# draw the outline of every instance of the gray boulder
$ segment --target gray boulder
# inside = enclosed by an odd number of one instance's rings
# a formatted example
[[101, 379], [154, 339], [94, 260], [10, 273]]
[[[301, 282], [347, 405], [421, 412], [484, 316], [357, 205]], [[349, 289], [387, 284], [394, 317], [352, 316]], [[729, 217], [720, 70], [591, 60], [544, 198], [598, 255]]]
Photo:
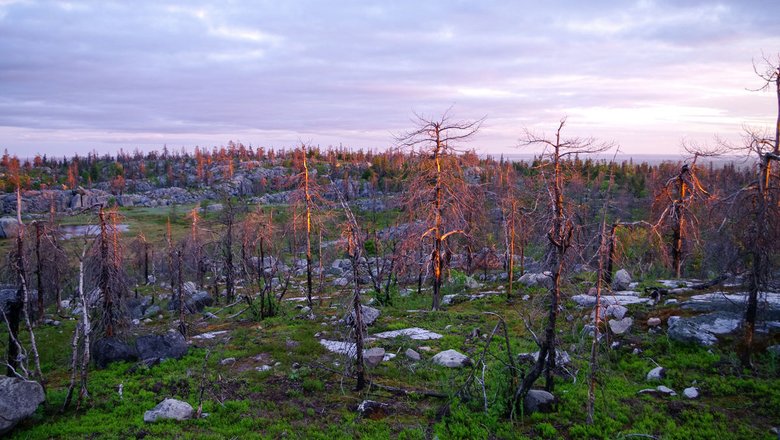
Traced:
[[621, 269], [615, 273], [612, 282], [612, 287], [613, 291], [620, 291], [629, 290], [630, 286], [632, 280], [630, 274], [625, 269]]
[[417, 361], [421, 360], [421, 357], [419, 353], [414, 350], [410, 348], [405, 351], [405, 356], [409, 359], [413, 361]]
[[16, 426], [16, 424], [34, 413], [39, 405], [45, 400], [43, 389], [39, 383], [32, 381], [27, 381], [13, 377], [0, 377], [0, 435], [7, 433]]
[[628, 310], [625, 306], [617, 304], [611, 304], [606, 307], [606, 312], [607, 316], [611, 316], [618, 320], [622, 320], [625, 316]]
[[708, 331], [700, 328], [693, 322], [689, 320], [681, 318], [673, 319], [670, 317], [668, 321], [669, 325], [667, 334], [670, 339], [680, 342], [692, 343], [704, 346], [714, 346], [717, 342], [717, 337]]
[[120, 361], [132, 362], [138, 360], [138, 353], [135, 347], [115, 337], [101, 338], [95, 342], [92, 349], [92, 353], [95, 363], [98, 368], [104, 368], [110, 363]]
[[552, 281], [551, 274], [547, 272], [543, 273], [532, 273], [528, 272], [530, 273], [526, 273], [518, 279], [518, 282], [523, 285], [530, 287], [551, 287]]
[[[364, 325], [369, 326], [373, 324], [380, 315], [381, 311], [375, 308], [363, 305], [361, 305], [361, 312]], [[350, 326], [353, 325], [355, 314], [353, 310], [345, 319], [345, 323]]]
[[465, 366], [471, 363], [470, 359], [466, 356], [453, 349], [443, 351], [433, 356], [432, 361], [435, 364], [443, 366], [450, 368], [457, 368]]
[[151, 423], [158, 420], [169, 419], [180, 421], [190, 419], [192, 416], [194, 411], [191, 405], [185, 402], [174, 399], [167, 398], [160, 403], [151, 410], [145, 412], [144, 417], [144, 422]]
[[691, 399], [695, 399], [699, 397], [699, 392], [698, 388], [694, 387], [688, 387], [683, 390], [683, 394], [686, 398]]
[[610, 319], [608, 322], [610, 329], [613, 334], [620, 335], [625, 334], [631, 327], [633, 323], [633, 318], [627, 317], [619, 320], [614, 319]]
[[[183, 287], [185, 297], [186, 313], [200, 313], [208, 306], [212, 305], [214, 301], [211, 295], [205, 291], [199, 291], [189, 295], [186, 294], [186, 283]], [[179, 303], [178, 296], [174, 294], [168, 306], [168, 310], [179, 310]]]
[[529, 390], [524, 400], [524, 407], [526, 414], [530, 414], [536, 412], [548, 413], [553, 411], [555, 402], [555, 398], [553, 394], [543, 390], [531, 389], [533, 390]]
[[18, 229], [19, 225], [15, 217], [2, 217], [0, 220], [0, 238], [11, 238], [16, 236]]
[[371, 367], [376, 367], [381, 363], [385, 356], [385, 350], [382, 348], [372, 348], [365, 351], [363, 356], [366, 364]]
[[156, 359], [179, 359], [187, 354], [189, 348], [183, 336], [177, 330], [169, 330], [165, 335], [149, 335], [137, 337], [136, 346], [138, 356], [141, 360]]

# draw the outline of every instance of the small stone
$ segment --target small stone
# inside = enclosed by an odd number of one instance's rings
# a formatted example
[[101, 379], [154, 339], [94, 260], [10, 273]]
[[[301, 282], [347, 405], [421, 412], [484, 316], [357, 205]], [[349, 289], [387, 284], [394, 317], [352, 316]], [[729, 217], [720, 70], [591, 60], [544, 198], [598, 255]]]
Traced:
[[138, 319], [134, 319], [131, 321], [133, 325], [138, 326], [136, 325], [140, 325], [140, 320]]
[[680, 301], [676, 300], [678, 299], [672, 298], [671, 299], [667, 299], [664, 303], [665, 305], [669, 305], [676, 304]]
[[699, 397], [699, 392], [698, 388], [694, 387], [689, 387], [684, 389], [683, 394], [686, 398], [691, 399], [695, 399]]
[[307, 313], [311, 312], [311, 307], [305, 306], [301, 308], [301, 314], [309, 314]]
[[520, 298], [524, 301], [528, 301], [530, 299], [530, 295], [527, 294], [525, 295], [522, 296], [524, 297]]
[[263, 372], [268, 371], [272, 369], [272, 367], [268, 365], [262, 365], [260, 366], [255, 368], [255, 370], [259, 372]]
[[620, 342], [618, 341], [613, 341], [611, 345], [611, 349], [616, 349], [620, 347]]
[[427, 352], [431, 352], [432, 350], [432, 348], [428, 346], [422, 346], [418, 347], [418, 350]]
[[228, 357], [230, 358], [226, 358], [220, 361], [220, 365], [226, 366], [227, 365], [231, 365], [235, 363], [236, 361], [237, 360], [233, 357]]
[[663, 379], [665, 376], [665, 369], [662, 367], [658, 366], [649, 371], [646, 376], [646, 380], [650, 381], [659, 380]]
[[643, 351], [639, 348], [634, 348], [632, 352], [633, 355], [638, 355], [642, 353]]
[[150, 323], [153, 321], [149, 318], [147, 318], [142, 321], [145, 323]]
[[375, 347], [365, 351], [363, 356], [366, 364], [371, 367], [375, 367], [379, 365], [382, 361], [385, 355], [385, 351], [383, 348]]
[[650, 327], [656, 327], [660, 325], [661, 323], [661, 319], [657, 317], [652, 317], [648, 319], [647, 324]]
[[658, 392], [672, 396], [676, 396], [677, 394], [675, 391], [665, 386], [661, 385], [656, 388]]
[[214, 320], [219, 319], [218, 316], [210, 312], [206, 312], [203, 314], [204, 318], [205, 318], [209, 320]]
[[356, 411], [365, 417], [374, 417], [383, 415], [389, 406], [390, 405], [370, 400], [365, 400], [359, 404]]
[[405, 356], [410, 359], [414, 361], [419, 361], [421, 358], [420, 354], [414, 350], [410, 348], [405, 351]]

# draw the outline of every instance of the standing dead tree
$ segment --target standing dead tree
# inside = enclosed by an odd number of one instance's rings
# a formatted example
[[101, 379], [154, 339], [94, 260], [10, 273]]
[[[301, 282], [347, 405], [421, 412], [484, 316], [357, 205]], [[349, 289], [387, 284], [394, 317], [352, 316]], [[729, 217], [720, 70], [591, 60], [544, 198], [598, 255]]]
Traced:
[[97, 242], [89, 257], [88, 268], [93, 271], [94, 283], [98, 289], [101, 306], [99, 310], [99, 318], [95, 322], [95, 329], [99, 335], [110, 338], [119, 335], [126, 324], [124, 306], [127, 290], [127, 281], [122, 262], [122, 251], [119, 239], [119, 229], [117, 223], [118, 213], [114, 210], [107, 212], [103, 205], [96, 205], [97, 209], [98, 231]]
[[546, 191], [549, 198], [549, 228], [547, 233], [548, 245], [546, 264], [551, 274], [549, 294], [550, 299], [548, 317], [545, 327], [544, 338], [540, 343], [540, 351], [536, 361], [521, 382], [515, 394], [516, 403], [522, 400], [542, 373], [546, 374], [545, 388], [552, 393], [554, 389], [553, 373], [556, 367], [556, 324], [561, 302], [561, 284], [563, 280], [566, 253], [572, 245], [572, 238], [575, 227], [574, 222], [574, 214], [565, 199], [565, 160], [570, 156], [581, 154], [591, 154], [606, 151], [612, 144], [601, 143], [592, 138], [563, 138], [562, 132], [566, 122], [565, 118], [560, 121], [553, 138], [548, 138], [525, 130], [519, 146], [543, 146], [545, 150], [545, 160], [540, 165], [542, 171], [549, 169], [552, 175], [548, 178]]
[[696, 174], [696, 162], [699, 157], [716, 155], [716, 151], [708, 152], [691, 147], [683, 146], [694, 155], [691, 163], [684, 163], [677, 174], [668, 179], [661, 190], [656, 196], [656, 202], [665, 207], [659, 216], [658, 224], [669, 223], [672, 232], [671, 241], [672, 269], [678, 279], [682, 276], [685, 254], [686, 242], [691, 238], [697, 238], [698, 220], [693, 211], [692, 206], [695, 202], [705, 202], [711, 196], [702, 185]]
[[459, 144], [473, 138], [479, 129], [483, 120], [473, 121], [453, 121], [446, 112], [440, 119], [431, 119], [418, 115], [415, 122], [418, 128], [397, 137], [397, 144], [402, 148], [417, 149], [419, 162], [406, 197], [407, 210], [424, 222], [426, 229], [420, 238], [422, 240], [428, 238], [432, 244], [430, 263], [433, 279], [432, 310], [439, 310], [442, 278], [446, 263], [447, 239], [456, 234], [465, 234], [466, 218], [465, 212], [473, 207], [462, 169], [458, 164], [457, 148]]
[[312, 298], [313, 284], [313, 277], [312, 234], [316, 225], [321, 235], [322, 225], [318, 220], [315, 215], [319, 208], [324, 202], [321, 192], [320, 186], [316, 180], [317, 176], [316, 171], [312, 172], [308, 158], [310, 154], [310, 150], [308, 146], [302, 145], [299, 152], [301, 159], [300, 164], [301, 172], [297, 175], [298, 187], [292, 198], [295, 204], [302, 205], [303, 215], [302, 220], [304, 224], [305, 238], [306, 280], [306, 284], [307, 302], [309, 307], [313, 306]]
[[732, 218], [742, 219], [733, 225], [737, 242], [744, 251], [742, 257], [749, 273], [747, 301], [744, 320], [743, 351], [739, 354], [744, 367], [751, 367], [760, 292], [766, 291], [772, 276], [772, 266], [778, 255], [778, 248], [777, 244], [780, 239], [780, 175], [773, 170], [773, 162], [780, 162], [780, 54], [774, 62], [763, 56], [765, 70], [761, 72], [754, 62], [754, 70], [764, 84], [757, 91], [776, 89], [778, 108], [774, 138], [767, 134], [754, 130], [747, 130], [744, 146], [736, 148], [756, 158], [756, 180], [732, 195], [734, 205], [740, 212]]

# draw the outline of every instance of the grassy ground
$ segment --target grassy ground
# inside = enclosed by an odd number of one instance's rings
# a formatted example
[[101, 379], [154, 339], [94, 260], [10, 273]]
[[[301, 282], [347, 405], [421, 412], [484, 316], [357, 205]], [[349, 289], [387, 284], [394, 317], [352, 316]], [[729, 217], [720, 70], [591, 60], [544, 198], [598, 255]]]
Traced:
[[[590, 313], [566, 302], [560, 321], [560, 344], [572, 357], [572, 363], [556, 380], [557, 411], [549, 414], [515, 415], [513, 420], [507, 399], [513, 388], [506, 364], [508, 357], [500, 337], [488, 347], [485, 369], [449, 369], [431, 364], [430, 358], [440, 350], [455, 349], [479, 360], [498, 318], [485, 312], [497, 313], [507, 321], [512, 354], [537, 350], [524, 319], [540, 334], [544, 305], [544, 291], [519, 288], [510, 302], [502, 293], [459, 303], [437, 312], [429, 312], [430, 296], [425, 292], [402, 297], [397, 293], [368, 333], [416, 326], [443, 334], [443, 338], [430, 341], [395, 340], [369, 342], [369, 346], [380, 346], [398, 356], [367, 371], [371, 380], [381, 385], [442, 393], [448, 397], [426, 397], [418, 393], [401, 395], [373, 387], [359, 393], [352, 390], [355, 381], [345, 375], [348, 359], [328, 352], [318, 343], [318, 338], [341, 339], [347, 336], [345, 327], [336, 321], [345, 314], [348, 293], [327, 289], [328, 298], [315, 306], [313, 321], [302, 315], [293, 302], [284, 302], [280, 316], [253, 322], [247, 312], [236, 318], [208, 321], [197, 315], [190, 317], [191, 334], [227, 329], [227, 333], [210, 341], [194, 340], [189, 354], [181, 360], [168, 360], [149, 368], [122, 363], [89, 373], [89, 397], [81, 407], [60, 412], [69, 378], [70, 337], [76, 321], [64, 320], [61, 327], [46, 326], [36, 330], [48, 388], [47, 403], [12, 432], [9, 438], [28, 439], [69, 438], [403, 438], [407, 439], [542, 438], [775, 439], [769, 429], [780, 424], [780, 359], [764, 354], [757, 358], [755, 371], [741, 370], [733, 349], [735, 342], [727, 340], [711, 349], [670, 342], [663, 330], [652, 334], [644, 324], [649, 316], [667, 316], [680, 313], [676, 305], [648, 309], [643, 306], [628, 306], [636, 322], [628, 335], [602, 342], [595, 424], [584, 423], [590, 339], [581, 333]], [[182, 422], [143, 423], [143, 414], [166, 397], [181, 399], [197, 407], [203, 387], [203, 410], [209, 417]], [[148, 237], [161, 239], [170, 208], [133, 208], [122, 212], [134, 236], [142, 225]], [[133, 333], [161, 332], [172, 327], [175, 316], [165, 313], [162, 319], [134, 328]], [[388, 404], [386, 410], [367, 418], [357, 415], [355, 408], [365, 398]], [[680, 395], [670, 398], [636, 394], [640, 390], [662, 384], [673, 388]], [[664, 366], [668, 375], [660, 382], [648, 384], [644, 375], [657, 364]], [[473, 370], [480, 379], [484, 371], [485, 389], [477, 385], [464, 390], [463, 385]], [[681, 396], [683, 388], [694, 385], [702, 391], [699, 399], [689, 400]], [[223, 310], [218, 305], [207, 309], [225, 317], [243, 310], [243, 305]], [[180, 217], [188, 208], [178, 206], [179, 217], [174, 216], [174, 229], [182, 234], [187, 225]], [[417, 350], [424, 359], [414, 363], [402, 354], [408, 347]], [[461, 283], [446, 286], [444, 294], [465, 292]], [[586, 286], [568, 286], [566, 291], [573, 294], [583, 292]], [[477, 291], [500, 291], [498, 285], [486, 285]], [[236, 358], [233, 364], [221, 366], [221, 359]], [[262, 365], [272, 365], [268, 372], [255, 370]], [[295, 288], [300, 295], [301, 279]]]

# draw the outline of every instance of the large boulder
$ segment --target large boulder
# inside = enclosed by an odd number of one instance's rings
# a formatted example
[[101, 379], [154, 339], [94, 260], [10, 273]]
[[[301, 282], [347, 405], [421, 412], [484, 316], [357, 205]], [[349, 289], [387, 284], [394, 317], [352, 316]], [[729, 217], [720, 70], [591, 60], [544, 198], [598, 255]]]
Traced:
[[555, 402], [555, 398], [553, 394], [543, 390], [531, 389], [533, 390], [529, 390], [524, 400], [524, 407], [526, 414], [530, 414], [536, 412], [548, 413], [553, 411]]
[[2, 288], [0, 291], [0, 310], [7, 314], [9, 313], [11, 305], [16, 302], [17, 288]]
[[143, 296], [138, 298], [132, 298], [127, 300], [126, 305], [131, 319], [140, 319], [144, 317], [146, 310], [151, 304], [152, 298], [148, 296]]
[[699, 327], [692, 321], [687, 319], [670, 317], [668, 331], [667, 333], [669, 338], [680, 342], [693, 343], [704, 346], [711, 346], [717, 344], [717, 337], [712, 333]]
[[615, 274], [612, 281], [612, 287], [611, 285], [613, 291], [624, 291], [629, 289], [632, 280], [630, 274], [624, 269], [619, 269]]
[[110, 363], [120, 361], [126, 361], [130, 362], [138, 360], [138, 353], [135, 347], [115, 337], [107, 337], [95, 341], [92, 350], [92, 356], [98, 368], [104, 368]]
[[138, 356], [141, 360], [156, 359], [179, 359], [187, 354], [189, 348], [184, 337], [177, 330], [169, 330], [165, 335], [149, 335], [137, 337], [136, 346]]
[[364, 360], [367, 365], [371, 367], [375, 367], [380, 364], [383, 360], [385, 356], [385, 351], [383, 348], [375, 347], [364, 351]]
[[149, 423], [155, 422], [158, 420], [170, 419], [180, 421], [190, 419], [192, 416], [194, 411], [191, 405], [185, 402], [174, 399], [167, 398], [160, 403], [151, 410], [145, 412], [144, 417], [144, 422]]
[[19, 422], [34, 413], [39, 405], [45, 400], [44, 392], [42, 387], [39, 383], [32, 381], [28, 381], [13, 377], [0, 377], [0, 435], [7, 433]]
[[19, 225], [18, 220], [14, 217], [2, 217], [0, 220], [0, 238], [11, 238], [16, 236], [18, 231]]
[[549, 288], [552, 284], [552, 278], [550, 272], [538, 273], [532, 273], [528, 272], [530, 273], [526, 273], [518, 279], [518, 282], [523, 285], [530, 287], [545, 287]]
[[[213, 298], [207, 291], [197, 291], [191, 294], [187, 294], [188, 289], [192, 287], [185, 284], [183, 287], [185, 298], [186, 313], [201, 313], [207, 306], [211, 306], [214, 302]], [[174, 293], [168, 307], [169, 310], [179, 310], [179, 300], [177, 294]]]

